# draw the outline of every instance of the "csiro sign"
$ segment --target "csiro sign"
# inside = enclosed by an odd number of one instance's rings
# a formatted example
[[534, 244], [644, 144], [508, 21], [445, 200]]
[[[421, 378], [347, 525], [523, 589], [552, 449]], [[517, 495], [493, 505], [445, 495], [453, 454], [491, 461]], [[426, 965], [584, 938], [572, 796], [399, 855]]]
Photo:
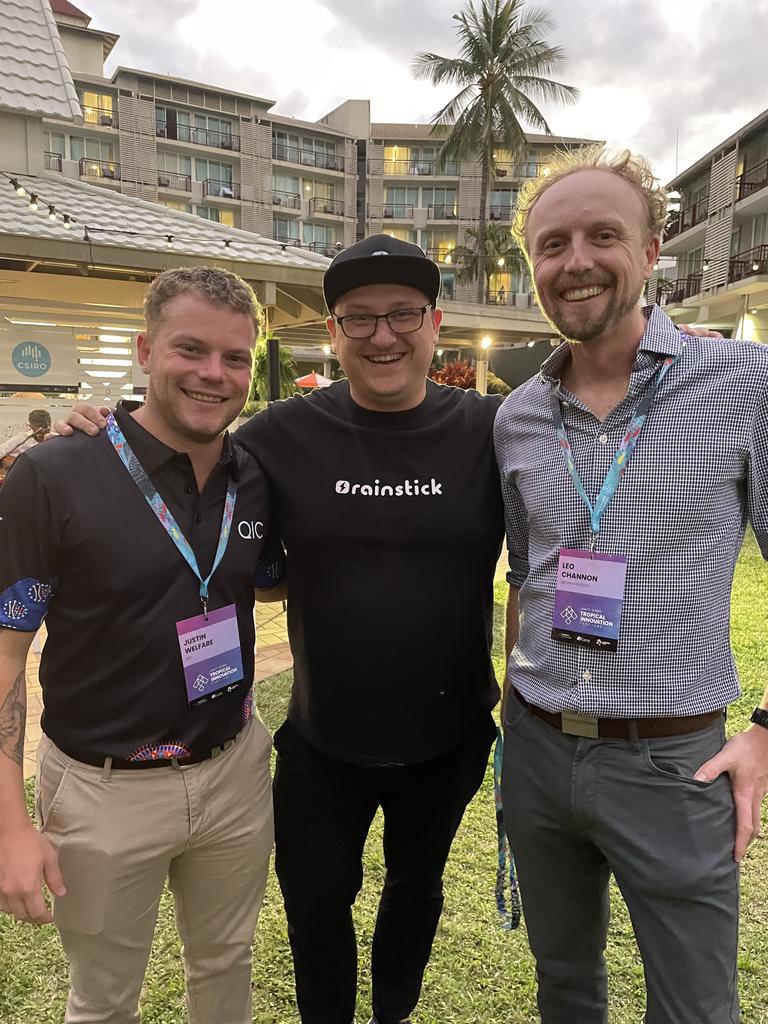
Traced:
[[11, 358], [13, 367], [24, 376], [32, 378], [38, 378], [43, 376], [50, 370], [52, 363], [51, 355], [47, 348], [37, 342], [26, 341], [19, 344], [13, 349]]

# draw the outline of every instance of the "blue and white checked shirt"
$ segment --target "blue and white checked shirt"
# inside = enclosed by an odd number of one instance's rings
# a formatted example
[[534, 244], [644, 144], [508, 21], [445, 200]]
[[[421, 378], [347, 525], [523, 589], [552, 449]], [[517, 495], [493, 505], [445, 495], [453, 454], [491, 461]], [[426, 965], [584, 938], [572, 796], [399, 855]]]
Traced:
[[[630, 379], [627, 397], [602, 422], [560, 384], [560, 374], [569, 352], [564, 343], [544, 363], [539, 374], [508, 395], [495, 421], [495, 443], [505, 503], [511, 586], [520, 587], [520, 636], [507, 665], [510, 682], [532, 703], [551, 711], [565, 710], [601, 717], [675, 716], [701, 713], [725, 706], [741, 694], [730, 643], [730, 598], [735, 564], [749, 519], [764, 557], [768, 558], [768, 345], [682, 336], [657, 305], [643, 310], [648, 322]], [[608, 652], [558, 642], [550, 638], [559, 548], [590, 548], [589, 514], [567, 472], [552, 420], [550, 394], [556, 387], [576, 467], [591, 500], [595, 500], [633, 412], [665, 356], [682, 353], [660, 387], [617, 492], [604, 515], [595, 550], [628, 558], [625, 596], [618, 651]]]

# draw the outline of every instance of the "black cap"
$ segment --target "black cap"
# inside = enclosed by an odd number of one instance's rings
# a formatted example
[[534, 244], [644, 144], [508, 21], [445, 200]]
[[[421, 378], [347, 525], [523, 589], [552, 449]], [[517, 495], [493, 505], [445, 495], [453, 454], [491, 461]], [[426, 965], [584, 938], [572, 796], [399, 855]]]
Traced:
[[441, 281], [440, 272], [436, 263], [429, 259], [418, 245], [400, 240], [384, 234], [378, 234], [362, 240], [344, 249], [334, 258], [323, 279], [323, 287], [326, 304], [331, 312], [339, 298], [354, 288], [371, 284], [398, 284], [411, 287], [425, 294], [432, 305], [437, 302]]

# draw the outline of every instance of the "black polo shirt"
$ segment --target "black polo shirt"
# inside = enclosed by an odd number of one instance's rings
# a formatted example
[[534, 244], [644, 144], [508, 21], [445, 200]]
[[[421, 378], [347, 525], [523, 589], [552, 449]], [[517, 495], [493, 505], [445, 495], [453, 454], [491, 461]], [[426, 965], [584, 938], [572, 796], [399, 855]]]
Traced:
[[189, 457], [162, 444], [131, 417], [126, 407], [117, 407], [117, 421], [131, 447], [192, 546], [203, 578], [210, 572], [218, 542], [226, 492], [230, 477], [238, 482], [234, 520], [226, 552], [209, 586], [210, 609], [236, 603], [245, 678], [233, 692], [203, 706], [188, 705], [175, 622], [200, 614], [199, 583], [116, 454], [106, 432], [50, 440], [17, 458], [0, 493], [0, 627], [33, 632], [45, 616], [48, 634], [39, 671], [44, 703], [42, 729], [62, 750], [133, 759], [201, 753], [235, 735], [250, 715], [254, 657], [253, 587], [280, 573], [264, 563], [263, 540], [268, 527], [269, 501], [264, 478], [255, 460], [226, 437], [221, 458], [200, 494]]

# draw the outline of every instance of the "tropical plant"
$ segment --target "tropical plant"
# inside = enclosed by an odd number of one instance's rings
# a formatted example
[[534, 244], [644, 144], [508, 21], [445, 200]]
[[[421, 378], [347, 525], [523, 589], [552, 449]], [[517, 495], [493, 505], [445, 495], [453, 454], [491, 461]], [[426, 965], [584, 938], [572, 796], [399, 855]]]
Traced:
[[[538, 8], [526, 10], [524, 0], [479, 0], [470, 0], [460, 14], [456, 14], [459, 57], [450, 58], [427, 52], [417, 53], [411, 67], [416, 77], [429, 80], [433, 85], [456, 84], [461, 90], [433, 117], [434, 135], [444, 139], [440, 153], [440, 164], [465, 160], [478, 160], [481, 166], [479, 219], [476, 240], [477, 259], [482, 266], [486, 247], [488, 194], [496, 171], [495, 151], [503, 150], [512, 154], [512, 159], [522, 159], [527, 152], [528, 144], [523, 124], [542, 133], [551, 134], [547, 121], [537, 104], [548, 102], [573, 103], [579, 90], [549, 78], [566, 60], [565, 50], [546, 41], [554, 24], [547, 12]], [[486, 278], [478, 273], [478, 301], [483, 302]]]
[[[257, 401], [266, 402], [269, 398], [269, 379], [267, 349], [267, 340], [276, 337], [271, 331], [257, 340], [254, 359], [254, 369], [249, 403]], [[297, 372], [296, 364], [291, 349], [279, 344], [280, 388], [280, 398], [290, 397], [297, 391], [295, 380]]]
[[430, 371], [431, 378], [437, 383], [468, 389], [474, 388], [476, 384], [476, 373], [475, 368], [468, 360], [455, 360], [447, 363], [443, 366]]
[[493, 372], [489, 370], [487, 374], [487, 393], [506, 396], [511, 392], [512, 388], [501, 378]]
[[526, 267], [525, 260], [509, 229], [499, 224], [492, 222], [487, 225], [484, 253], [482, 261], [479, 254], [478, 229], [468, 228], [465, 233], [465, 244], [457, 246], [451, 255], [459, 283], [474, 281], [481, 277], [484, 291], [481, 301], [485, 298], [490, 290], [490, 282], [493, 275], [502, 272], [513, 274], [523, 272]]

